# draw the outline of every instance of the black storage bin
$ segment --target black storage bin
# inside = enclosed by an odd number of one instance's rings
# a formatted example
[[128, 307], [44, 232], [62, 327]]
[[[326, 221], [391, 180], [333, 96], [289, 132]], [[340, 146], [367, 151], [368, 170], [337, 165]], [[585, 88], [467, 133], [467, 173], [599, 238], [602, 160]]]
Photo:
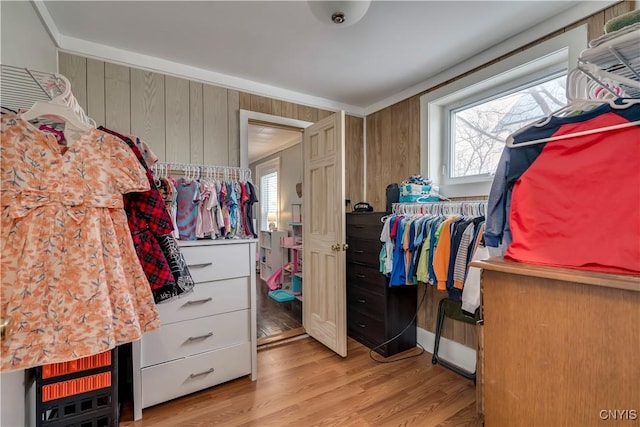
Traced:
[[42, 366], [35, 369], [36, 403], [36, 412], [35, 419], [37, 427], [118, 427], [118, 353], [115, 349], [98, 355], [91, 356], [73, 361]]
[[386, 188], [386, 213], [392, 213], [392, 207], [393, 203], [399, 203], [400, 192], [399, 187], [397, 183], [391, 183]]

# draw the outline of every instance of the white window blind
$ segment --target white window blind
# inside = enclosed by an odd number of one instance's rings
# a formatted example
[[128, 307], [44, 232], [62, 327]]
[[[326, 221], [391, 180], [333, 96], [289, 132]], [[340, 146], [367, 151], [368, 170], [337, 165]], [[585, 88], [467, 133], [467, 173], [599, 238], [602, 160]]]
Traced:
[[269, 230], [269, 222], [274, 222], [277, 228], [278, 208], [278, 172], [276, 171], [263, 175], [261, 178], [260, 187], [261, 199], [260, 197], [261, 216], [260, 214], [261, 222], [261, 230]]

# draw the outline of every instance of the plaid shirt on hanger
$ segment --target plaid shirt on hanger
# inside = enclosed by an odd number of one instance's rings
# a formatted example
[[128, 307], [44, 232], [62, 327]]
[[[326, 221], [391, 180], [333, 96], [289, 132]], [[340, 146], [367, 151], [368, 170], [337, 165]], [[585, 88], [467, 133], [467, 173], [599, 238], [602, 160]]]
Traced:
[[141, 265], [150, 284], [156, 304], [178, 296], [179, 290], [173, 274], [157, 238], [169, 234], [173, 231], [173, 224], [171, 218], [165, 208], [164, 200], [155, 186], [153, 177], [141, 153], [134, 142], [129, 138], [102, 127], [98, 129], [116, 136], [124, 141], [132, 150], [145, 169], [151, 188], [148, 192], [128, 193], [123, 195], [124, 205], [135, 248]]

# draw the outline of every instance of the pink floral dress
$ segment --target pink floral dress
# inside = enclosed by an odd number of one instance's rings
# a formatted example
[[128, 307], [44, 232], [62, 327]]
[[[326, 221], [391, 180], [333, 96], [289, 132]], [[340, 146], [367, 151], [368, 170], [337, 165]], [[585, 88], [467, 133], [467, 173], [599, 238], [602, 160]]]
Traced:
[[139, 339], [143, 332], [158, 328], [160, 323], [150, 287], [136, 255], [123, 206], [122, 193], [148, 191], [149, 184], [144, 170], [127, 145], [117, 138], [95, 129], [84, 134], [64, 151], [53, 135], [44, 133], [16, 115], [2, 115], [0, 138], [1, 264], [0, 317], [11, 320], [1, 347], [1, 371], [22, 369], [45, 364], [71, 360], [107, 350], [117, 345]]

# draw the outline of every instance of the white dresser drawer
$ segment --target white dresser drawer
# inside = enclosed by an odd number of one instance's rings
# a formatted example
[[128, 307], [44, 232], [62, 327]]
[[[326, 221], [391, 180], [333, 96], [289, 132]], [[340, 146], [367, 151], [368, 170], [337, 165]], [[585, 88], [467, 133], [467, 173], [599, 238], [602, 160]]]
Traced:
[[180, 321], [193, 319], [221, 313], [246, 309], [250, 307], [250, 277], [245, 277], [196, 284], [192, 293], [166, 303], [158, 304], [157, 307], [162, 324], [165, 325]]
[[142, 407], [147, 407], [215, 385], [251, 373], [251, 359], [250, 342], [189, 357], [142, 369]]
[[177, 359], [212, 350], [250, 341], [250, 311], [248, 309], [211, 316], [165, 325], [158, 329], [143, 335], [141, 343], [141, 366], [145, 367]]
[[250, 272], [250, 267], [247, 261], [250, 257], [249, 250], [249, 245], [241, 244], [221, 244], [217, 245], [189, 246], [180, 247], [186, 261], [194, 281], [198, 283], [222, 279], [249, 276]]

